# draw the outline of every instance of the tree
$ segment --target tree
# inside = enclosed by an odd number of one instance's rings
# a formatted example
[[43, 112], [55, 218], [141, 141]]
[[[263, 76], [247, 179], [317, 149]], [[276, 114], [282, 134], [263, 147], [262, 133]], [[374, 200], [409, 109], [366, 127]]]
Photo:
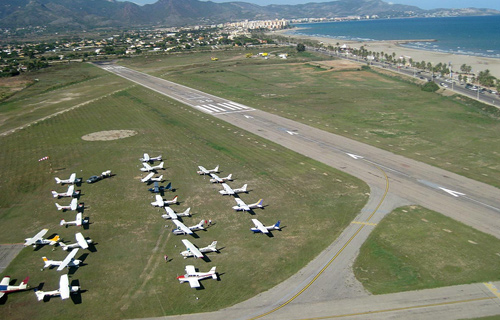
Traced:
[[422, 90], [428, 92], [434, 92], [440, 89], [439, 88], [439, 87], [435, 82], [431, 81], [426, 83], [422, 86]]
[[297, 52], [304, 52], [305, 50], [306, 49], [304, 44], [300, 43], [298, 43], [296, 48], [297, 50]]

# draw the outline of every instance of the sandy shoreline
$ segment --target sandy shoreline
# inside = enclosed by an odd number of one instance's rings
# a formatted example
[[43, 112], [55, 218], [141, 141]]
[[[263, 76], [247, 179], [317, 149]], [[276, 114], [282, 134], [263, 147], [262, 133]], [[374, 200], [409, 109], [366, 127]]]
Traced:
[[[434, 65], [440, 63], [452, 63], [452, 70], [456, 71], [460, 71], [460, 65], [465, 64], [472, 67], [472, 71], [477, 75], [481, 71], [488, 69], [493, 76], [500, 79], [500, 59], [482, 57], [429, 51], [404, 47], [402, 44], [414, 41], [422, 41], [424, 40], [397, 40], [375, 41], [354, 41], [324, 37], [311, 36], [291, 34], [287, 34], [291, 29], [273, 32], [277, 34], [295, 39], [310, 39], [319, 41], [328, 45], [337, 46], [337, 44], [341, 46], [345, 44], [352, 48], [359, 48], [362, 46], [369, 51], [378, 52], [383, 52], [389, 54], [395, 53], [397, 58], [403, 56], [407, 61], [410, 57], [415, 61], [421, 61], [430, 62]], [[430, 39], [425, 41], [434, 41], [436, 40]]]

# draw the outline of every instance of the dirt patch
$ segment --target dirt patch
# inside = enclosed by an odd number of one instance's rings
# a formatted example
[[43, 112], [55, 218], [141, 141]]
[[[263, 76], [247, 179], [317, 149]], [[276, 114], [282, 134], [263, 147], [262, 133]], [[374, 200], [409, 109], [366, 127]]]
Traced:
[[88, 141], [105, 141], [121, 139], [133, 136], [137, 134], [137, 132], [133, 130], [110, 130], [108, 131], [103, 131], [91, 133], [86, 135], [82, 136], [82, 139]]

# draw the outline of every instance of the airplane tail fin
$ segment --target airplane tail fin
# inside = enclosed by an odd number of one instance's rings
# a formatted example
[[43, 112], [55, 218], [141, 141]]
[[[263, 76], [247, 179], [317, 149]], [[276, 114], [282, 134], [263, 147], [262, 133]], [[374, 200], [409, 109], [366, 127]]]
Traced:
[[246, 184], [245, 183], [241, 189], [244, 193], [245, 192], [247, 191], [247, 186], [249, 185]]
[[51, 239], [47, 239], [52, 242], [50, 244], [50, 245], [54, 245], [55, 244], [60, 240], [60, 236], [58, 235], [55, 236]]
[[61, 179], [60, 179], [57, 177], [55, 177], [55, 180], [57, 184], [60, 184], [61, 183]]
[[232, 181], [232, 174], [230, 174], [225, 178], [228, 180]]
[[66, 225], [66, 222], [63, 218], [60, 222], [60, 226]]
[[217, 279], [216, 268], [217, 267], [212, 267], [209, 272], [210, 273], [212, 274], [212, 278], [215, 279]]
[[27, 277], [20, 283], [19, 288], [21, 289], [25, 289], [27, 288], [27, 284], [29, 280], [29, 277]]
[[165, 190], [172, 190], [172, 186], [170, 181], [167, 186], [166, 185]]
[[162, 161], [158, 166], [159, 169], [163, 169], [164, 167], [164, 162]]
[[274, 229], [279, 230], [280, 229], [280, 225], [281, 221], [279, 219], [275, 225], [274, 224]]
[[64, 251], [67, 251], [68, 249], [68, 245], [67, 245], [62, 242], [60, 242], [60, 245]]
[[37, 297], [38, 301], [42, 301], [43, 300], [45, 296], [45, 292], [43, 291], [39, 291], [35, 289], [35, 293]]
[[262, 207], [263, 203], [263, 199], [261, 199], [257, 202], [256, 206], [257, 204], [257, 207], [260, 207], [258, 208]]
[[52, 190], [51, 192], [54, 198], [56, 198], [60, 195], [54, 190]]
[[190, 206], [189, 208], [185, 210], [182, 214], [184, 216], [190, 216]]
[[55, 203], [56, 206], [58, 210], [62, 210], [65, 208], [57, 203]]
[[49, 267], [50, 267], [50, 262], [45, 256], [43, 257], [42, 258], [44, 262], [44, 268]]
[[163, 179], [163, 175], [160, 175], [158, 178], [159, 181], [162, 181]]
[[172, 199], [173, 203], [178, 203], [178, 196], [177, 195]]
[[219, 165], [218, 165], [214, 168], [214, 172], [219, 172]]
[[198, 227], [200, 229], [204, 229], [204, 225], [209, 223], [208, 222], [207, 220], [201, 220], [200, 223], [195, 227]]
[[211, 245], [210, 245], [207, 247], [213, 251], [217, 251], [216, 247], [217, 243], [217, 241], [213, 241]]

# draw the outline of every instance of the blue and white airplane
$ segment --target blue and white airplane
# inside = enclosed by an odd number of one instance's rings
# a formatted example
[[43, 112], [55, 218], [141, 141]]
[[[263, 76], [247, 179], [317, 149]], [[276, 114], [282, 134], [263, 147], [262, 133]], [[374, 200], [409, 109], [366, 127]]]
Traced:
[[268, 234], [270, 230], [280, 230], [280, 222], [279, 220], [276, 224], [269, 226], [264, 226], [259, 220], [255, 219], [251, 219], [255, 226], [255, 227], [249, 229], [255, 233], [259, 233]]

